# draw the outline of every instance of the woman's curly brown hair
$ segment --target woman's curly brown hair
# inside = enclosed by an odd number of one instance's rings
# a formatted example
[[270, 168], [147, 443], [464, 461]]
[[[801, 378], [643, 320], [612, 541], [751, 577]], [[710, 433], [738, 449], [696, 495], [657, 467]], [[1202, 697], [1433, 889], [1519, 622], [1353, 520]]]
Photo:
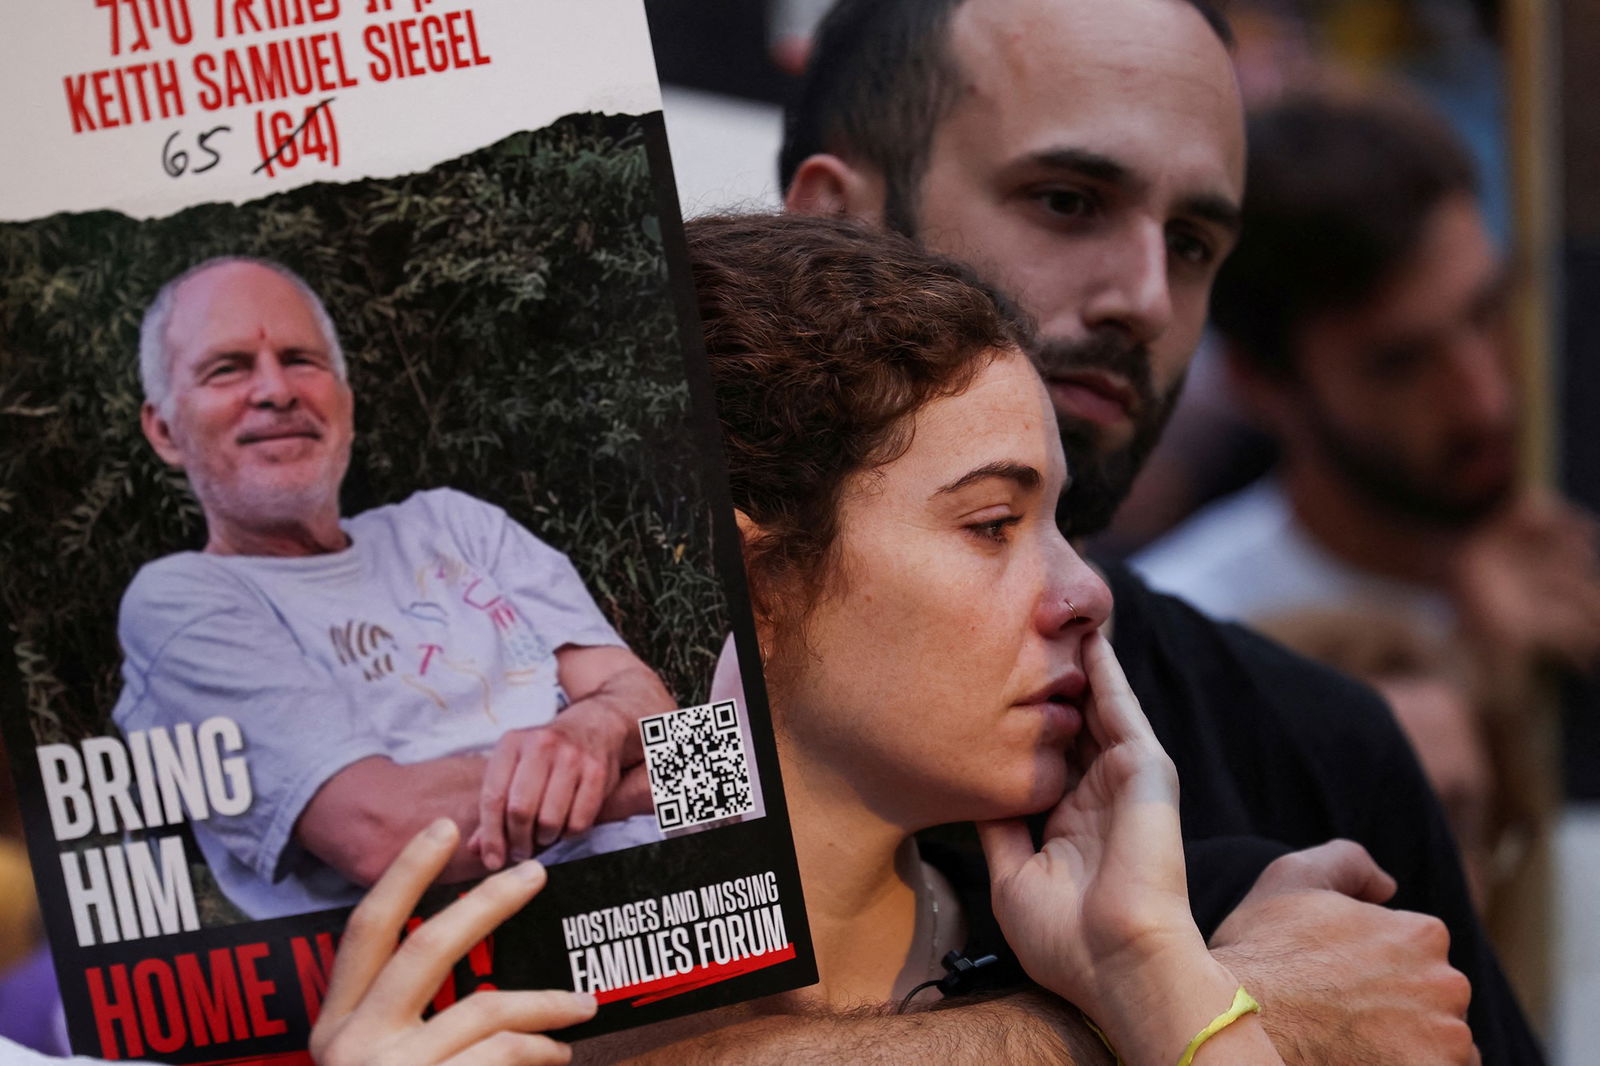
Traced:
[[999, 352], [1018, 348], [1025, 328], [1019, 316], [960, 265], [926, 252], [904, 238], [844, 220], [790, 216], [748, 215], [694, 219], [687, 226], [689, 251], [731, 477], [733, 504], [759, 527], [761, 535], [745, 543], [746, 566], [758, 615], [770, 619], [781, 598], [786, 621], [802, 620], [825, 589], [837, 536], [840, 499], [847, 477], [895, 460], [910, 445], [910, 415], [937, 398], [958, 394]]

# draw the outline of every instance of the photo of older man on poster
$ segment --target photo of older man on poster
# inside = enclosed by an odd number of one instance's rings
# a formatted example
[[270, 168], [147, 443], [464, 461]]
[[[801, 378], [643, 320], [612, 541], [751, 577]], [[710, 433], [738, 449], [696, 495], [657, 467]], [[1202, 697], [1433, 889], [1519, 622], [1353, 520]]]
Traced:
[[141, 329], [142, 431], [163, 461], [184, 471], [206, 519], [204, 549], [171, 554], [142, 568], [123, 599], [120, 617], [124, 687], [112, 717], [126, 734], [231, 716], [244, 734], [253, 800], [245, 813], [194, 821], [195, 836], [226, 896], [251, 916], [268, 917], [348, 904], [380, 873], [418, 826], [444, 814], [466, 830], [445, 879], [473, 877], [536, 852], [547, 864], [661, 839], [644, 794], [615, 795], [624, 772], [642, 758], [637, 718], [674, 707], [661, 679], [624, 645], [566, 559], [491, 504], [447, 488], [423, 490], [398, 503], [342, 517], [338, 500], [353, 440], [354, 400], [336, 330], [322, 301], [298, 275], [272, 261], [236, 257], [207, 260], [166, 283], [150, 306]]

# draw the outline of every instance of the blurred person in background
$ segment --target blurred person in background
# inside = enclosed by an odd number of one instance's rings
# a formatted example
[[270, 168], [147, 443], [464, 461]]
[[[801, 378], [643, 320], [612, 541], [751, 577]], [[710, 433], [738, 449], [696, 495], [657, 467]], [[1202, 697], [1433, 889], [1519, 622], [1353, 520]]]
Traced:
[[1265, 616], [1254, 623], [1259, 630], [1299, 652], [1371, 684], [1389, 702], [1442, 802], [1460, 850], [1475, 904], [1494, 927], [1495, 907], [1506, 904], [1504, 881], [1524, 853], [1535, 812], [1526, 809], [1529, 782], [1518, 778], [1519, 763], [1510, 757], [1516, 745], [1516, 707], [1502, 705], [1492, 698], [1493, 689], [1461, 647], [1430, 637], [1400, 617], [1383, 612], [1345, 608], [1321, 608]]
[[9, 1040], [29, 1049], [51, 1054], [66, 1054], [68, 1046], [59, 992], [43, 928], [23, 834], [22, 819], [4, 738], [0, 735], [0, 1041]]
[[1447, 129], [1419, 105], [1397, 96], [1303, 96], [1257, 114], [1250, 127], [1251, 152], [1243, 239], [1215, 286], [1212, 320], [1225, 342], [1235, 382], [1246, 405], [1279, 442], [1283, 459], [1272, 477], [1215, 505], [1141, 554], [1135, 564], [1154, 583], [1220, 617], [1245, 620], [1296, 607], [1365, 599], [1407, 612], [1438, 633], [1458, 631], [1504, 661], [1547, 660], [1586, 670], [1600, 653], [1600, 596], [1592, 522], [1565, 502], [1520, 484], [1517, 464], [1518, 390], [1506, 322], [1512, 279], [1483, 222], [1471, 163]]
[[[1420, 104], [1399, 94], [1322, 93], [1289, 98], [1253, 118], [1243, 240], [1219, 278], [1213, 298], [1213, 325], [1223, 337], [1236, 390], [1246, 408], [1277, 439], [1283, 458], [1271, 477], [1210, 506], [1134, 558], [1151, 583], [1223, 618], [1251, 622], [1286, 611], [1344, 605], [1401, 616], [1431, 637], [1469, 647], [1501, 702], [1528, 707], [1528, 678], [1541, 663], [1587, 672], [1600, 654], [1600, 590], [1592, 522], [1567, 503], [1519, 481], [1517, 383], [1506, 319], [1513, 280], [1483, 218], [1472, 161], [1447, 126]], [[1544, 910], [1541, 844], [1527, 851], [1523, 905], [1511, 909], [1517, 931], [1495, 930], [1530, 1000], [1542, 999], [1544, 930], [1529, 917]], [[1528, 714], [1506, 756], [1516, 761], [1543, 839], [1554, 804], [1550, 726]]]

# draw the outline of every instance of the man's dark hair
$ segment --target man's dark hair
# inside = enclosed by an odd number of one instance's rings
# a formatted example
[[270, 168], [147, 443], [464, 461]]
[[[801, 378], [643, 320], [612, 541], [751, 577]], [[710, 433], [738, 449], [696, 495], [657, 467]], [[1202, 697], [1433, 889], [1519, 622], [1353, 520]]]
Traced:
[[[829, 151], [873, 167], [885, 179], [885, 222], [890, 228], [910, 236], [915, 230], [916, 187], [923, 175], [933, 134], [956, 100], [960, 74], [948, 47], [950, 15], [965, 0], [839, 0], [818, 27], [805, 80], [786, 114], [784, 143], [779, 158], [779, 182], [787, 189], [801, 163], [811, 155]], [[1195, 6], [1226, 46], [1234, 40], [1226, 21], [1207, 0], [1174, 0]]]
[[1240, 357], [1264, 373], [1281, 379], [1293, 376], [1296, 335], [1309, 320], [1361, 306], [1375, 296], [1415, 250], [1435, 209], [1452, 196], [1477, 192], [1474, 166], [1463, 145], [1440, 119], [1411, 98], [1306, 96], [1288, 100], [1251, 116], [1247, 128], [1249, 149], [1241, 241], [1221, 270], [1212, 295], [1212, 321]]

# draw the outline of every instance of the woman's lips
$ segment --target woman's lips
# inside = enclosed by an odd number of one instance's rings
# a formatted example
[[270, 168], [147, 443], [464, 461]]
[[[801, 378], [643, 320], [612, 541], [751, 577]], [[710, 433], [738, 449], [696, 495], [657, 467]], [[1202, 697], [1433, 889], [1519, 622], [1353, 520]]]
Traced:
[[1084, 725], [1082, 702], [1088, 693], [1086, 679], [1081, 672], [1074, 671], [1050, 682], [1017, 702], [1017, 706], [1038, 714], [1044, 723], [1043, 738], [1046, 742], [1070, 743]]
[[1068, 744], [1078, 733], [1084, 725], [1083, 712], [1074, 702], [1053, 699], [1037, 703], [1023, 705], [1039, 714], [1043, 722], [1042, 741], [1049, 743]]

